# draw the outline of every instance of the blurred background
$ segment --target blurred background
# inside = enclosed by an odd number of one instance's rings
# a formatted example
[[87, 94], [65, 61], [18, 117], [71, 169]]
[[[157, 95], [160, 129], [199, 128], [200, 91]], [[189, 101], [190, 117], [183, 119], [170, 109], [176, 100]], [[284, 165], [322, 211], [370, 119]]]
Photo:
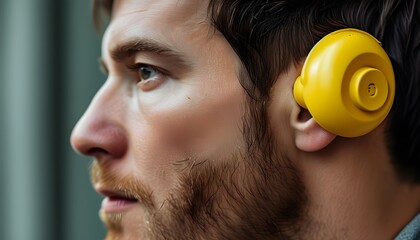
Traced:
[[98, 69], [97, 59], [100, 54], [100, 34], [95, 33], [91, 18], [91, 0], [0, 0], [0, 188], [0, 240], [67, 240], [102, 239], [105, 233], [105, 229], [99, 220], [98, 215], [101, 199], [93, 190], [90, 184], [88, 172], [91, 159], [79, 156], [72, 151], [69, 141], [72, 128], [89, 104], [90, 100], [105, 78]]

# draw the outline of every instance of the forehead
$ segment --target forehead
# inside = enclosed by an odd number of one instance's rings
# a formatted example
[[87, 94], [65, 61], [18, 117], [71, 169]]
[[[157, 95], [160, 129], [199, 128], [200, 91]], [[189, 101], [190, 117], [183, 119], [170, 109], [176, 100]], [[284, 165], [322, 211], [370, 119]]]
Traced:
[[128, 39], [135, 38], [150, 38], [157, 39], [165, 45], [165, 41], [178, 40], [172, 42], [179, 42], [183, 39], [193, 40], [198, 35], [203, 35], [205, 30], [208, 32], [211, 27], [207, 12], [209, 4], [207, 0], [116, 0], [113, 5], [111, 22], [106, 31], [103, 41], [103, 50], [110, 49], [122, 42]]
[[142, 24], [142, 27], [146, 27], [150, 26], [156, 30], [159, 28], [171, 28], [171, 33], [177, 28], [184, 27], [193, 28], [198, 25], [205, 23], [210, 23], [207, 19], [207, 15], [208, 1], [204, 0], [117, 0], [114, 4], [112, 12], [112, 16], [111, 23], [117, 23], [122, 20], [126, 26], [138, 24]]
[[145, 14], [151, 13], [152, 14], [165, 14], [163, 15], [159, 15], [159, 18], [164, 19], [170, 19], [175, 21], [180, 20], [185, 20], [189, 18], [193, 18], [195, 17], [202, 18], [207, 14], [208, 1], [204, 0], [116, 0], [114, 2], [112, 15], [114, 16], [136, 14], [142, 13]]

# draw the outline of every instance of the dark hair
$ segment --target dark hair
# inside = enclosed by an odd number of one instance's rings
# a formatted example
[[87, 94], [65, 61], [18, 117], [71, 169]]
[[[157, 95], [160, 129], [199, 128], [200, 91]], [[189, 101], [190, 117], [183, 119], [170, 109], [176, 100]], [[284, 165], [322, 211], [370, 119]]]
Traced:
[[[253, 100], [265, 102], [270, 98], [270, 90], [278, 76], [307, 55], [316, 42], [329, 33], [342, 28], [350, 27], [360, 29], [370, 33], [379, 40], [391, 59], [396, 77], [396, 95], [392, 110], [389, 116], [387, 136], [388, 140], [388, 147], [392, 160], [402, 179], [420, 183], [420, 26], [420, 0], [414, 0], [309, 0], [262, 0], [258, 1], [240, 0], [210, 0], [209, 14], [215, 26], [225, 37], [242, 61], [242, 68], [240, 74], [241, 83]], [[100, 4], [109, 12], [112, 7], [112, 0], [96, 0], [95, 16], [99, 15]]]
[[250, 93], [257, 97], [264, 99], [269, 98], [270, 89], [279, 74], [287, 70], [290, 65], [297, 62], [307, 55], [316, 42], [329, 33], [342, 28], [350, 27], [360, 29], [370, 33], [382, 42], [383, 47], [390, 57], [392, 62], [396, 78], [396, 97], [390, 116], [387, 134], [389, 150], [395, 166], [403, 179], [420, 183], [420, 26], [420, 2], [416, 0], [356, 0], [350, 1], [334, 0], [330, 1], [324, 0], [283, 0], [259, 1], [237, 0], [211, 0], [210, 7], [214, 23], [218, 30], [222, 32], [238, 55], [242, 62], [246, 78], [241, 78]]

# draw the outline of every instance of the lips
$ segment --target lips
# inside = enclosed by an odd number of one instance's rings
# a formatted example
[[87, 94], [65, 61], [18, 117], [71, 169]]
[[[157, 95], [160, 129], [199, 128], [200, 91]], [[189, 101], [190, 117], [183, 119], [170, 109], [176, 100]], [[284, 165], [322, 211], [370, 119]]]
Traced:
[[138, 200], [133, 196], [132, 196], [119, 192], [104, 190], [97, 191], [101, 194], [105, 196], [105, 198], [102, 202], [101, 210], [102, 210], [109, 213], [114, 213], [126, 211], [130, 208], [134, 207], [138, 202]]

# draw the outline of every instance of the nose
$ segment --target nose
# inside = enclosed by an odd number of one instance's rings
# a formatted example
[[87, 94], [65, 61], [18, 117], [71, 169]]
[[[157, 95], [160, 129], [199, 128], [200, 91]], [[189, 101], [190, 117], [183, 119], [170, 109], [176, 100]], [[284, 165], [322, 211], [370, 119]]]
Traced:
[[74, 128], [71, 137], [71, 144], [75, 151], [81, 154], [94, 157], [98, 159], [115, 159], [122, 158], [127, 151], [127, 137], [123, 122], [124, 110], [123, 105], [121, 102], [123, 98], [118, 96], [118, 87], [107, 82], [97, 93], [86, 111]]

